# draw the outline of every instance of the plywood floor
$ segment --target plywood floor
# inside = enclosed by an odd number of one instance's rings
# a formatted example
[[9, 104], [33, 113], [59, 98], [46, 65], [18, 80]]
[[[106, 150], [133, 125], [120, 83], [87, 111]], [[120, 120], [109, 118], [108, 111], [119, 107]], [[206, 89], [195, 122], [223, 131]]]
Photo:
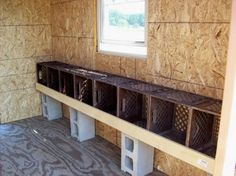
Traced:
[[[70, 132], [68, 120], [47, 121], [44, 117], [35, 117], [32, 118], [7, 124], [0, 125], [0, 176], [7, 176], [15, 175], [24, 176], [60, 176], [73, 176], [77, 175], [82, 176], [106, 176], [127, 175], [120, 171], [120, 149], [112, 144], [99, 137], [97, 137], [91, 140], [81, 143], [70, 137]], [[164, 174], [156, 172], [149, 175], [159, 176]]]

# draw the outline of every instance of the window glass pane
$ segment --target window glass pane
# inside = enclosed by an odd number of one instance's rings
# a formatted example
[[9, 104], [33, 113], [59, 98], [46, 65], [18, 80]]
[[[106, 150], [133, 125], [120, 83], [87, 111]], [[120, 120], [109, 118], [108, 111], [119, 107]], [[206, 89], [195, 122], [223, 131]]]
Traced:
[[145, 40], [145, 1], [143, 0], [104, 0], [103, 9], [103, 23], [102, 40], [108, 40], [116, 42], [144, 42]]

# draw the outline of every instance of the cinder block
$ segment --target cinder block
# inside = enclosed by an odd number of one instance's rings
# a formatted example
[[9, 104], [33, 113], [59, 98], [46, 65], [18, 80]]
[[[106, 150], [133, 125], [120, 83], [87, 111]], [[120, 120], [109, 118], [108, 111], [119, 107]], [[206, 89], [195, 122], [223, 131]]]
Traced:
[[77, 124], [73, 122], [71, 124], [71, 136], [75, 138], [78, 138], [79, 137], [79, 133], [78, 124]]
[[72, 108], [69, 108], [70, 117], [70, 121], [76, 123], [78, 123], [78, 115], [76, 110]]
[[42, 95], [42, 103], [45, 104], [47, 103], [47, 96], [46, 95]]
[[72, 108], [70, 108], [70, 116], [71, 132], [71, 136], [77, 138], [78, 140], [78, 141], [82, 142], [84, 141], [95, 137], [95, 120], [92, 118]]
[[43, 105], [43, 115], [44, 117], [48, 117], [48, 112], [47, 105], [46, 107], [43, 103], [42, 107]]
[[148, 174], [152, 172], [153, 170], [154, 149], [154, 148], [142, 142], [123, 133], [122, 134], [122, 146], [121, 150], [122, 154], [121, 163], [121, 168], [123, 171], [128, 173], [133, 176], [143, 176]]
[[48, 120], [53, 120], [57, 119], [62, 118], [62, 104], [58, 101], [57, 101], [54, 99], [48, 96], [44, 95], [42, 95], [42, 103], [43, 115], [45, 118], [46, 116]]

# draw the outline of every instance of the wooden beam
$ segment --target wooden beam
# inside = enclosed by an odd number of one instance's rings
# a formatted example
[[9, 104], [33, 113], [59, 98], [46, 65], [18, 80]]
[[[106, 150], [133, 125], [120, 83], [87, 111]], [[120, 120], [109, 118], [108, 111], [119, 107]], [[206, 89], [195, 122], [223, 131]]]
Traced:
[[98, 109], [81, 102], [75, 99], [69, 97], [54, 90], [42, 85], [37, 83], [36, 85], [36, 89], [44, 94], [49, 96], [67, 105], [68, 106], [73, 108], [91, 117], [116, 129], [126, 134], [143, 142], [168, 154], [192, 165], [209, 173], [213, 174], [214, 168], [214, 164], [215, 160], [213, 158], [184, 146], [161, 136], [144, 129], [128, 122], [109, 114], [102, 111]]
[[218, 146], [217, 150], [215, 167], [214, 172], [214, 176], [234, 176], [236, 157], [236, 0], [233, 0], [232, 7], [231, 25], [228, 52], [228, 56], [226, 74], [224, 93], [222, 112], [220, 127], [219, 133]]

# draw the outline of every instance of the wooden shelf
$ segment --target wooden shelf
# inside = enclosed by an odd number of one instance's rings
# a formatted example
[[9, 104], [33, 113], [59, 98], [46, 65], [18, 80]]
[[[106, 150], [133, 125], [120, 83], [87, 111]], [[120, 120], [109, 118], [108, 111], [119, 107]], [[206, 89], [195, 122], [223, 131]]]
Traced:
[[[222, 102], [218, 100], [183, 91], [177, 90], [132, 79], [127, 78], [120, 76], [88, 69], [58, 62], [46, 62], [37, 64], [38, 80], [37, 88], [44, 93], [49, 94], [53, 93], [56, 99], [84, 113], [125, 133], [137, 138], [137, 133], [143, 132], [145, 135], [139, 139], [142, 141], [206, 171], [212, 173], [213, 166], [215, 154], [218, 137], [220, 117]], [[164, 144], [177, 148], [166, 148], [159, 142], [164, 142]], [[201, 165], [200, 159], [208, 164]], [[67, 96], [55, 93], [57, 90]], [[182, 156], [186, 151], [191, 155]], [[104, 120], [101, 116], [107, 117]], [[83, 110], [83, 106], [88, 108]], [[47, 86], [52, 89], [45, 88]], [[71, 99], [67, 99], [68, 95]], [[71, 102], [75, 102], [74, 106]], [[54, 92], [50, 89], [56, 90]]]
[[[168, 139], [157, 134], [144, 129], [110, 114], [102, 111], [94, 107], [88, 105], [75, 99], [56, 91], [41, 84], [37, 83], [35, 88], [42, 93], [49, 96], [62, 103], [83, 113], [89, 116], [126, 134], [141, 141], [162, 151], [170, 155], [190, 164], [211, 174], [213, 174], [215, 159], [199, 152], [191, 149], [185, 146]], [[204, 165], [200, 163], [204, 161]]]

